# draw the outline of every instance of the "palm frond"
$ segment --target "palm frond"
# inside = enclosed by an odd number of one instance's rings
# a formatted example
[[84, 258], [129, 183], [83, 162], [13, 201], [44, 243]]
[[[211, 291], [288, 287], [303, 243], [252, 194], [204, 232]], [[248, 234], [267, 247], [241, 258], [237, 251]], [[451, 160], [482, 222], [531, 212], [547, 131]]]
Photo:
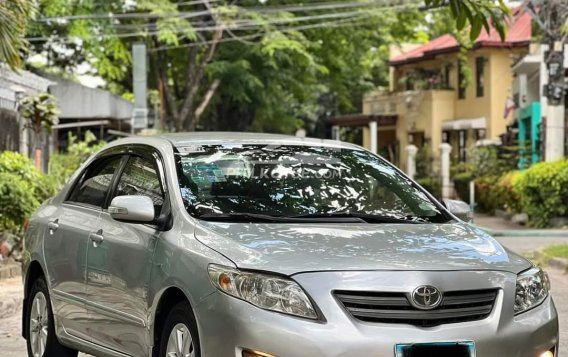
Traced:
[[28, 21], [33, 15], [36, 9], [34, 0], [13, 0], [5, 1], [0, 0], [0, 62], [6, 62], [13, 70], [21, 66], [21, 51], [25, 49], [27, 44], [24, 37]]

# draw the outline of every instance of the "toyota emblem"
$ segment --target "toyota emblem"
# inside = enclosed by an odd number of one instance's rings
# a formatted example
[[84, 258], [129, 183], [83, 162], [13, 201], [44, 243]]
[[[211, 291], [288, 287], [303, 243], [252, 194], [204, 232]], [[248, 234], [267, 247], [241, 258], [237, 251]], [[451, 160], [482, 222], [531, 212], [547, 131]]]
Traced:
[[424, 310], [430, 310], [435, 308], [441, 304], [442, 298], [442, 293], [436, 288], [432, 286], [428, 286], [424, 285], [416, 288], [412, 294], [412, 299], [413, 305], [418, 308]]

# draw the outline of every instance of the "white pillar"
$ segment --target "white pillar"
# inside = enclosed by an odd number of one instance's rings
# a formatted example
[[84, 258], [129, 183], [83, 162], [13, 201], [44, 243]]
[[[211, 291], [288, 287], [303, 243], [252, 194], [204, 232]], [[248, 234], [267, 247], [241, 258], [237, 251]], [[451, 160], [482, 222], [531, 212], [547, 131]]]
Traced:
[[416, 157], [418, 150], [418, 149], [415, 145], [409, 144], [405, 149], [407, 153], [407, 175], [412, 179], [414, 179], [416, 172]]
[[545, 134], [545, 161], [550, 162], [556, 161], [564, 158], [565, 121], [565, 111], [563, 106], [557, 105], [548, 105], [547, 110], [545, 129], [546, 133]]
[[[565, 109], [562, 105], [554, 106], [549, 104], [545, 93], [543, 93], [542, 109], [545, 118], [543, 131], [544, 129], [545, 151], [544, 159], [548, 162], [558, 161], [564, 157], [565, 133]], [[541, 80], [543, 84], [549, 84], [549, 75], [545, 58], [548, 45], [542, 50]], [[568, 69], [568, 47], [565, 46], [564, 50], [565, 54], [565, 62], [564, 67]], [[542, 84], [540, 88], [544, 88]]]
[[370, 123], [369, 121], [370, 139], [370, 145], [371, 151], [375, 154], [377, 154], [378, 150], [378, 129], [377, 122], [375, 121], [371, 121]]
[[341, 140], [340, 135], [340, 126], [338, 125], [333, 125], [332, 127], [332, 131], [331, 135], [333, 140]]
[[452, 146], [447, 143], [443, 143], [440, 145], [441, 163], [442, 190], [442, 197], [445, 199], [449, 199], [451, 195], [450, 170], [450, 154], [452, 150]]

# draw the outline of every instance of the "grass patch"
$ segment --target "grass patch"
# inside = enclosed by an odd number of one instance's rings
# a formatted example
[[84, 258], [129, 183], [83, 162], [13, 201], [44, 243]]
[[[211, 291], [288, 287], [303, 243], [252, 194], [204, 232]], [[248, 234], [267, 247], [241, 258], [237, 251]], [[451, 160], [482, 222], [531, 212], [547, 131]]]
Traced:
[[529, 256], [529, 259], [533, 260], [533, 262], [540, 266], [547, 266], [552, 258], [556, 257], [566, 259], [568, 259], [568, 244], [557, 244], [551, 245], [546, 247], [539, 252], [539, 254]]

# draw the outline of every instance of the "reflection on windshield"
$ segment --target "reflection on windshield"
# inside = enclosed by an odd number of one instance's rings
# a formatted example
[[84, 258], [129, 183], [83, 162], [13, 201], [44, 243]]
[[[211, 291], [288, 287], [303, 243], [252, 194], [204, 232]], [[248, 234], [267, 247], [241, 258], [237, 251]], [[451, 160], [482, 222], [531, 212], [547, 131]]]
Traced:
[[194, 146], [180, 149], [177, 159], [181, 192], [188, 213], [197, 217], [204, 214], [250, 213], [280, 216], [291, 216], [319, 214], [356, 213], [434, 222], [442, 222], [447, 220], [434, 203], [408, 180], [397, 172], [392, 166], [381, 159], [362, 150], [341, 149], [337, 148], [278, 145], [241, 145], [232, 147], [216, 146]]

